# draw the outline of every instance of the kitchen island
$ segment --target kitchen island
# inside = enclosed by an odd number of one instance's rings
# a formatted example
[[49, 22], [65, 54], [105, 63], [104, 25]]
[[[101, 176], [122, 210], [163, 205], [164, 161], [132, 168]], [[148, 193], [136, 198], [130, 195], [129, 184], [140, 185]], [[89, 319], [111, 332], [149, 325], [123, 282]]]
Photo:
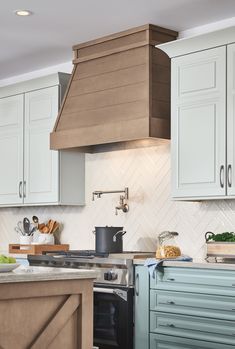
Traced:
[[93, 345], [93, 281], [96, 277], [96, 272], [89, 270], [68, 269], [62, 268], [34, 267], [20, 267], [9, 273], [0, 273], [0, 349], [42, 349], [46, 348], [55, 349], [91, 349]]

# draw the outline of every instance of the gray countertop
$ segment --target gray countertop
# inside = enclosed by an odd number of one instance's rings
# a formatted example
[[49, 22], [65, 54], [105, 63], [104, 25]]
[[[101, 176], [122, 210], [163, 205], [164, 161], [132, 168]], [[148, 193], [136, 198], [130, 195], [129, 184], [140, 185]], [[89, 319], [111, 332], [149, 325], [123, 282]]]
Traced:
[[[208, 263], [206, 260], [202, 259], [193, 259], [193, 261], [192, 262], [178, 261], [165, 261], [163, 262], [163, 266], [168, 267], [177, 267], [194, 268], [213, 269], [233, 270], [235, 271], [235, 262], [234, 264], [224, 263], [218, 263], [212, 262], [214, 263]], [[146, 259], [134, 259], [134, 264], [137, 265], [144, 265]]]
[[45, 281], [62, 280], [95, 279], [97, 276], [97, 272], [92, 270], [68, 269], [64, 268], [42, 267], [21, 266], [16, 269], [10, 272], [4, 272], [0, 273], [0, 283], [28, 282], [41, 281]]

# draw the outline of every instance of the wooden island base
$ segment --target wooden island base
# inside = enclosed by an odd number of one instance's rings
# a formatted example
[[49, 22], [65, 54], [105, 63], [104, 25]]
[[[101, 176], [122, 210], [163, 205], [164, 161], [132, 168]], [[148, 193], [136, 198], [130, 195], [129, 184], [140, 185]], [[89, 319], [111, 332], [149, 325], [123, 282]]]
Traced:
[[92, 349], [93, 343], [93, 279], [58, 280], [6, 283], [0, 284], [0, 349]]

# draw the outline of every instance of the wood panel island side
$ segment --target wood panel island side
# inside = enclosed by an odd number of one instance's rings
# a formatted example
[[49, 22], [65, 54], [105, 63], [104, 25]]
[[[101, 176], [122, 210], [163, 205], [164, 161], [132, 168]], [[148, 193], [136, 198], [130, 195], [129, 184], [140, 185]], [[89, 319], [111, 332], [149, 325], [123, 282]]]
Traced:
[[0, 349], [92, 349], [93, 343], [93, 282], [97, 275], [95, 271], [89, 270], [65, 269], [59, 268], [37, 267], [19, 267], [12, 272], [6, 273], [0, 273]]

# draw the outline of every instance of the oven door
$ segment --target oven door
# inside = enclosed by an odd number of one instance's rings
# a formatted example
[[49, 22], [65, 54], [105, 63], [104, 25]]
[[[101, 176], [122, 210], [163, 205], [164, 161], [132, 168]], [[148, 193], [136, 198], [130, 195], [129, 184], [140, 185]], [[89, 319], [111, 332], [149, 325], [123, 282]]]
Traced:
[[101, 349], [133, 349], [133, 288], [123, 287], [108, 286], [95, 286], [94, 289], [94, 347]]

